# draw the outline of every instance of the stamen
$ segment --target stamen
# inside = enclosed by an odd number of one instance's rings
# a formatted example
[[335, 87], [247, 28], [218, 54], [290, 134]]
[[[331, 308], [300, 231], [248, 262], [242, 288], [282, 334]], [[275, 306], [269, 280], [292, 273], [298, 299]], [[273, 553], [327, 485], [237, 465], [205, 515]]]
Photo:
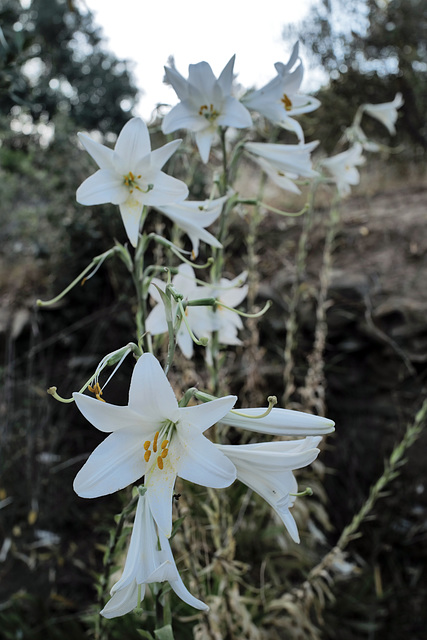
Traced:
[[155, 434], [153, 442], [153, 452], [157, 453], [157, 441], [159, 436], [159, 432], [158, 430]]
[[216, 111], [212, 102], [208, 108], [208, 105], [202, 105], [199, 110], [199, 115], [203, 116], [212, 123], [220, 114], [220, 113]]
[[148, 462], [151, 456], [151, 452], [150, 450], [146, 450], [144, 454], [144, 458], [146, 462]]
[[95, 394], [95, 397], [99, 400], [103, 402], [105, 402], [105, 401], [101, 396], [103, 393], [101, 388], [98, 382], [96, 382], [93, 387], [90, 385], [88, 385], [88, 389], [91, 393]]
[[161, 458], [165, 458], [168, 454], [168, 449], [166, 448], [162, 450], [161, 455], [160, 453]]
[[166, 438], [161, 444], [161, 449], [165, 449], [168, 446], [169, 442]]
[[150, 440], [149, 442], [148, 440], [144, 442], [144, 446], [143, 444], [145, 450], [148, 450], [150, 446], [151, 442], [150, 444]]
[[281, 102], [282, 102], [284, 106], [286, 111], [288, 111], [292, 110], [292, 102], [288, 96], [284, 92], [282, 99], [281, 97]]
[[157, 464], [159, 469], [162, 470], [163, 468], [163, 458], [160, 456], [158, 456], [157, 459]]

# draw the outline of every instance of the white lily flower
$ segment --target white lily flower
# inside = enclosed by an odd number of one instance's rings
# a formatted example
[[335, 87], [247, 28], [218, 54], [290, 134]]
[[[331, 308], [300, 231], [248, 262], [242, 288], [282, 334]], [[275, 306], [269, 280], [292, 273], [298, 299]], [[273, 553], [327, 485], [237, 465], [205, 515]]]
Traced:
[[[286, 129], [294, 132], [300, 141], [304, 141], [304, 135], [301, 126], [292, 116], [308, 113], [319, 107], [320, 101], [313, 97], [298, 93], [303, 79], [304, 69], [299, 54], [297, 41], [294, 47], [290, 59], [286, 65], [278, 61], [275, 65], [277, 76], [260, 89], [255, 91], [244, 97], [242, 101], [249, 109], [257, 111], [268, 119]], [[298, 65], [291, 71], [297, 61]]]
[[336, 155], [321, 161], [322, 166], [326, 167], [332, 178], [336, 184], [339, 194], [343, 197], [348, 196], [351, 191], [350, 186], [359, 184], [360, 180], [360, 174], [356, 167], [365, 163], [365, 159], [363, 155], [363, 148], [360, 143], [356, 143], [349, 149]]
[[[247, 278], [247, 272], [245, 271], [232, 280], [221, 278], [218, 284], [214, 284], [208, 287], [211, 296], [217, 299], [218, 303], [215, 311], [211, 310], [214, 318], [214, 330], [218, 332], [218, 340], [220, 344], [227, 345], [240, 345], [242, 343], [237, 334], [239, 330], [243, 328], [243, 324], [241, 318], [238, 314], [231, 310], [239, 306], [246, 297], [248, 292], [248, 285], [244, 284]], [[230, 307], [231, 309], [225, 308]]]
[[194, 259], [198, 256], [200, 239], [213, 247], [222, 248], [221, 243], [209, 232], [204, 228], [211, 225], [220, 216], [223, 206], [230, 196], [224, 196], [213, 200], [197, 201], [187, 201], [171, 205], [161, 206], [157, 206], [156, 209], [168, 217], [179, 227], [185, 231], [192, 242], [193, 254]]
[[[148, 316], [146, 322], [146, 328], [153, 336], [168, 332], [165, 307], [156, 286], [165, 292], [166, 284], [161, 279], [153, 278], [148, 291], [156, 304]], [[178, 272], [172, 279], [172, 284], [177, 291], [184, 296], [184, 301], [190, 301], [210, 297], [210, 293], [203, 287], [197, 285], [193, 268], [187, 264], [181, 264], [178, 268]], [[206, 306], [186, 306], [186, 320], [190, 328], [197, 338], [206, 337], [217, 327], [210, 308]], [[186, 358], [191, 359], [194, 352], [194, 343], [183, 321], [176, 335], [177, 344]], [[174, 320], [178, 307], [177, 302], [172, 301], [172, 314]]]
[[372, 140], [368, 139], [366, 135], [359, 124], [356, 123], [346, 129], [342, 138], [342, 140], [346, 141], [353, 145], [357, 143], [360, 143], [364, 150], [370, 152], [376, 153], [376, 152], [380, 151], [380, 145]]
[[364, 104], [362, 108], [364, 112], [380, 121], [388, 130], [391, 135], [395, 135], [396, 132], [395, 125], [398, 115], [397, 110], [403, 106], [404, 102], [401, 93], [397, 93], [393, 101], [385, 103], [375, 104]]
[[127, 406], [116, 406], [79, 393], [72, 394], [78, 408], [88, 421], [99, 430], [110, 434], [93, 452], [74, 480], [74, 489], [79, 496], [87, 498], [99, 497], [120, 490], [144, 476], [149, 506], [158, 526], [168, 538], [171, 532], [172, 514], [172, 497], [176, 476], [212, 488], [228, 487], [236, 477], [235, 467], [202, 433], [222, 418], [232, 407], [236, 400], [236, 396], [227, 396], [202, 405], [186, 407], [179, 407], [172, 388], [157, 359], [151, 353], [144, 353], [137, 362], [132, 375]]
[[298, 411], [274, 407], [268, 414], [261, 418], [256, 417], [267, 413], [268, 409], [264, 408], [254, 408], [234, 410], [229, 412], [221, 419], [221, 423], [231, 426], [261, 433], [280, 436], [298, 436], [325, 435], [334, 431], [334, 422], [326, 418]]
[[299, 536], [297, 526], [294, 519], [289, 510], [294, 504], [297, 491], [297, 483], [293, 474], [292, 470], [304, 467], [312, 463], [320, 452], [317, 447], [322, 437], [308, 437], [301, 440], [293, 441], [284, 441], [243, 445], [217, 445], [218, 449], [224, 453], [233, 463], [237, 470], [237, 478], [260, 495], [271, 505], [283, 522], [293, 540], [299, 543]]
[[[182, 264], [172, 280], [173, 286], [184, 296], [185, 300], [190, 301], [206, 298], [215, 298], [219, 301], [215, 311], [210, 306], [186, 306], [186, 321], [197, 338], [205, 337], [209, 338], [214, 331], [218, 332], [219, 343], [226, 345], [241, 345], [237, 333], [243, 326], [240, 316], [222, 305], [233, 308], [237, 307], [247, 296], [248, 286], [243, 284], [247, 277], [247, 272], [244, 272], [232, 280], [221, 278], [219, 283], [203, 286], [197, 286], [195, 272], [190, 265]], [[148, 316], [146, 323], [147, 330], [154, 335], [168, 332], [165, 307], [155, 285], [164, 291], [166, 286], [164, 282], [154, 277], [149, 292], [156, 304]], [[194, 352], [194, 343], [184, 323], [182, 323], [177, 335], [177, 343], [186, 358], [191, 359]], [[173, 314], [177, 308], [176, 303], [172, 303]]]
[[243, 128], [251, 126], [252, 120], [248, 111], [238, 100], [231, 95], [235, 56], [233, 56], [222, 71], [218, 79], [214, 75], [210, 66], [207, 62], [189, 65], [189, 76], [187, 81], [174, 67], [165, 67], [166, 82], [172, 85], [181, 102], [177, 105], [165, 116], [162, 126], [163, 133], [167, 134], [180, 129], [187, 129], [195, 133], [196, 141], [203, 163], [208, 161], [212, 141], [218, 127], [228, 127]]
[[114, 150], [94, 141], [87, 135], [79, 133], [79, 138], [86, 150], [98, 164], [99, 170], [83, 182], [77, 191], [77, 201], [84, 205], [92, 205], [110, 203], [118, 205], [128, 237], [132, 245], [136, 248], [143, 205], [160, 206], [183, 200], [188, 196], [188, 188], [183, 182], [164, 173], [160, 170], [180, 145], [181, 140], [174, 141], [152, 151], [147, 127], [141, 118], [132, 118], [123, 128], [118, 137]]
[[294, 145], [288, 144], [278, 144], [249, 142], [245, 144], [245, 149], [255, 156], [255, 160], [267, 174], [274, 183], [281, 188], [295, 193], [300, 194], [300, 190], [293, 181], [300, 177], [309, 178], [317, 177], [319, 174], [312, 169], [312, 164], [310, 155], [314, 148], [318, 145], [318, 141]]
[[160, 529], [156, 531], [155, 522], [151, 513], [147, 493], [138, 498], [137, 508], [128, 551], [122, 576], [113, 586], [110, 593], [112, 597], [100, 613], [107, 618], [113, 618], [128, 613], [138, 606], [145, 596], [146, 585], [151, 583], [168, 581], [174, 592], [187, 604], [201, 610], [208, 610], [207, 605], [194, 597], [186, 588], [177, 569], [168, 540]]

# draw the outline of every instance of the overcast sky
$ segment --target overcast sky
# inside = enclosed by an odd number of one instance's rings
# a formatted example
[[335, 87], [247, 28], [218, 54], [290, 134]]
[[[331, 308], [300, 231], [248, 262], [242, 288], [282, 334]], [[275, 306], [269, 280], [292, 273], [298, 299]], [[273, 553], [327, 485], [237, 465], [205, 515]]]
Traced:
[[[87, 6], [95, 15], [96, 23], [102, 27], [110, 49], [121, 59], [129, 59], [135, 61], [135, 74], [138, 87], [145, 91], [138, 108], [138, 114], [147, 119], [157, 102], [176, 103], [177, 99], [173, 90], [163, 84], [164, 67], [169, 56], [174, 55], [177, 69], [187, 78], [189, 64], [207, 60], [217, 76], [233, 54], [236, 54], [235, 71], [238, 75], [238, 81], [245, 86], [261, 86], [275, 75], [274, 62], [286, 61], [294, 43], [282, 40], [282, 26], [300, 20], [307, 12], [312, 0], [258, 0], [255, 5], [246, 0], [161, 0], [148, 2], [144, 0], [80, 0], [81, 4]], [[306, 85], [312, 85], [308, 78]]]

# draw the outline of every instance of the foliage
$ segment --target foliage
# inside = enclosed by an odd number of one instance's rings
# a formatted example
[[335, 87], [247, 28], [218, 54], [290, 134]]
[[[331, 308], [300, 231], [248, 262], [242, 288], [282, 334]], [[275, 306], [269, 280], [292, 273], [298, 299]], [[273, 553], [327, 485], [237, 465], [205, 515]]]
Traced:
[[425, 34], [427, 27], [427, 4], [422, 0], [359, 0], [349, 3], [344, 0], [322, 0], [313, 4], [307, 18], [297, 27], [291, 26], [284, 31], [285, 38], [298, 37], [305, 45], [316, 62], [322, 65], [329, 77], [328, 85], [318, 93], [324, 110], [319, 116], [320, 122], [327, 122], [335, 131], [334, 142], [339, 138], [339, 130], [348, 119], [347, 110], [356, 110], [355, 95], [363, 102], [378, 102], [391, 100], [397, 92], [401, 92], [405, 101], [400, 128], [406, 135], [409, 143], [422, 150], [427, 150], [427, 128], [425, 117], [427, 102], [425, 87], [427, 68], [427, 51]]
[[84, 129], [96, 129], [107, 132], [122, 126], [127, 120], [136, 100], [137, 93], [128, 63], [117, 59], [113, 54], [105, 50], [100, 29], [94, 25], [92, 14], [79, 11], [75, 5], [65, 0], [33, 0], [23, 6], [19, 0], [5, 0], [0, 7], [0, 109], [3, 114], [8, 113], [13, 107], [18, 114], [17, 104], [36, 123], [40, 122], [47, 123], [58, 114], [70, 119]]

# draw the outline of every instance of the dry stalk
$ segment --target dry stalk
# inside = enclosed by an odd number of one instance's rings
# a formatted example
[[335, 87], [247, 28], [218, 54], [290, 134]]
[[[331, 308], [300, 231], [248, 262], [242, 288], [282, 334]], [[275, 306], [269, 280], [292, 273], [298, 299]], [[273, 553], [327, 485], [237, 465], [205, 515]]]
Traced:
[[319, 289], [317, 301], [315, 333], [313, 348], [307, 359], [308, 363], [308, 368], [303, 387], [298, 391], [302, 401], [302, 409], [308, 411], [313, 411], [319, 415], [325, 415], [326, 410], [325, 399], [326, 382], [324, 371], [324, 352], [328, 328], [326, 317], [327, 310], [330, 306], [327, 296], [329, 287], [333, 252], [335, 239], [340, 219], [340, 215], [337, 202], [334, 202], [331, 207], [328, 228], [324, 247], [321, 270], [319, 280]]
[[[267, 611], [271, 614], [267, 619], [268, 623], [274, 626], [285, 624], [285, 628], [304, 628], [305, 635], [299, 637], [308, 638], [318, 640], [321, 636], [320, 628], [323, 623], [322, 613], [327, 603], [335, 602], [334, 589], [339, 581], [352, 578], [360, 571], [357, 566], [348, 560], [345, 550], [351, 541], [360, 536], [360, 527], [374, 507], [377, 500], [382, 496], [385, 489], [399, 474], [399, 469], [406, 463], [405, 454], [420, 435], [427, 421], [427, 398], [417, 413], [413, 422], [407, 426], [403, 438], [394, 448], [385, 465], [383, 473], [371, 488], [367, 498], [348, 526], [344, 528], [336, 544], [310, 572], [303, 584], [270, 603]], [[275, 612], [287, 611], [288, 616], [275, 617]], [[299, 636], [289, 634], [292, 639]], [[314, 622], [310, 621], [314, 614]], [[291, 623], [286, 617], [292, 618]]]
[[292, 287], [291, 295], [289, 305], [288, 317], [286, 323], [286, 338], [284, 352], [284, 369], [283, 373], [284, 387], [284, 392], [282, 400], [284, 408], [288, 405], [296, 389], [295, 381], [293, 372], [295, 365], [294, 356], [298, 327], [297, 317], [296, 317], [298, 305], [300, 300], [301, 292], [307, 260], [309, 236], [313, 226], [314, 216], [314, 199], [317, 185], [314, 185], [310, 193], [307, 212], [303, 217], [303, 228], [299, 239], [296, 263], [296, 270], [295, 281]]

